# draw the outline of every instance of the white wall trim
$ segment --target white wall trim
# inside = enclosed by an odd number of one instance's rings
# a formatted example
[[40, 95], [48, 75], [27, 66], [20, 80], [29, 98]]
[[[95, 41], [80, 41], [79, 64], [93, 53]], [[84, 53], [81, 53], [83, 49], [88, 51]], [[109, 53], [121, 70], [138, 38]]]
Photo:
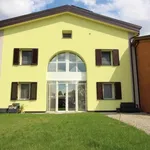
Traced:
[[82, 73], [84, 72], [47, 72], [47, 81], [86, 81], [86, 72]]

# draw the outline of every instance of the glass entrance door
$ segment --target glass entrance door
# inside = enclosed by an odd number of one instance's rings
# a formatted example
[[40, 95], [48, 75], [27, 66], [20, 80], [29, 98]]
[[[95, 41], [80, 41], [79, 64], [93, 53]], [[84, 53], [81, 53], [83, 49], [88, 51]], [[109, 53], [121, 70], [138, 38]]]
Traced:
[[68, 111], [75, 111], [76, 109], [76, 84], [73, 84], [69, 83], [68, 86]]
[[86, 109], [86, 82], [84, 81], [79, 82], [77, 81], [70, 82], [64, 81], [63, 82], [59, 81], [54, 81], [56, 82], [52, 82], [48, 83], [48, 109], [46, 110], [51, 111], [85, 111]]
[[64, 84], [58, 83], [58, 111], [65, 111], [66, 109], [66, 84], [62, 83]]

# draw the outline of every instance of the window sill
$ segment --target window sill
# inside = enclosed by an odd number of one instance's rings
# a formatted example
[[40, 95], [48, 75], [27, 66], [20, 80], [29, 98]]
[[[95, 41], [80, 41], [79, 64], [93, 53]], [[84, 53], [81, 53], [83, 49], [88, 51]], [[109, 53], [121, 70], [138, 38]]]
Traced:
[[15, 100], [10, 100], [13, 101], [35, 101], [37, 100], [27, 99], [19, 99]]
[[114, 66], [111, 64], [103, 64], [100, 66]]
[[71, 38], [61, 38], [64, 39], [73, 39]]
[[97, 67], [113, 67], [113, 65], [100, 65]]
[[21, 99], [17, 99], [17, 101], [29, 101], [31, 99], [23, 99], [19, 98]]
[[99, 101], [121, 101], [123, 99], [98, 99], [100, 100], [96, 100]]
[[121, 65], [96, 65], [96, 67], [119, 67]]
[[20, 66], [37, 66], [37, 64], [30, 64], [24, 65], [26, 64], [21, 64], [17, 65], [12, 65], [17, 67]]

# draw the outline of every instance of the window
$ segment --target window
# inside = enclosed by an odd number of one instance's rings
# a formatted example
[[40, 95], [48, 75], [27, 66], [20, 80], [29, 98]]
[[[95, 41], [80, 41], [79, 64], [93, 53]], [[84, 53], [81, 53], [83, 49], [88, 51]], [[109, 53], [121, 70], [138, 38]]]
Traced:
[[54, 111], [85, 111], [86, 109], [86, 81], [50, 81], [52, 82], [48, 82], [48, 106], [47, 110]]
[[69, 54], [69, 71], [72, 72], [86, 72], [86, 69], [85, 64], [77, 55], [73, 54]]
[[11, 89], [11, 100], [36, 100], [37, 96], [37, 82], [27, 82], [29, 83], [25, 82], [20, 83], [16, 82], [12, 82]]
[[71, 38], [72, 38], [72, 31], [62, 31], [62, 38], [68, 38], [66, 39]]
[[32, 51], [22, 51], [22, 62], [21, 60], [22, 64], [23, 65], [31, 65], [32, 63]]
[[118, 66], [120, 65], [119, 54], [119, 50], [117, 49], [110, 49], [109, 51], [106, 49], [101, 49], [103, 50], [99, 49], [96, 49], [95, 52], [95, 60], [96, 66], [103, 66], [101, 65], [106, 66]]
[[86, 68], [85, 64], [77, 55], [70, 53], [62, 53], [56, 56], [49, 62], [48, 67], [48, 71], [51, 72], [86, 72]]
[[58, 72], [66, 72], [66, 54], [64, 53], [60, 54], [58, 56]]
[[29, 99], [30, 97], [30, 84], [20, 84], [20, 99]]
[[23, 49], [15, 48], [14, 50], [13, 61], [13, 65], [37, 65], [38, 63], [38, 49]]
[[114, 83], [110, 82], [98, 82], [96, 83], [97, 95], [97, 100], [107, 99], [110, 100], [121, 100], [122, 98], [122, 93], [121, 82], [112, 82]]
[[114, 97], [114, 88], [113, 84], [103, 84], [103, 98], [106, 99], [113, 99]]
[[58, 72], [66, 72], [66, 64], [64, 63], [58, 63]]
[[111, 52], [102, 52], [102, 65], [111, 65]]

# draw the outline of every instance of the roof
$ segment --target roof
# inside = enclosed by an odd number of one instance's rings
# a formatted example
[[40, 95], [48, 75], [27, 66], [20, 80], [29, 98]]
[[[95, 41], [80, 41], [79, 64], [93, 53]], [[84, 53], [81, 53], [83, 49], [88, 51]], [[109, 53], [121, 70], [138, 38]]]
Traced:
[[0, 21], [0, 28], [2, 28], [13, 25], [21, 23], [28, 21], [30, 21], [41, 18], [54, 15], [61, 13], [68, 12], [72, 13], [85, 17], [99, 21], [110, 24], [121, 27], [126, 29], [131, 30], [135, 32], [139, 32], [142, 27], [137, 25], [126, 22], [119, 20], [108, 17], [98, 14], [95, 13], [86, 9], [81, 8], [73, 5], [65, 5], [63, 6], [58, 7], [50, 9], [49, 9], [42, 11], [29, 14], [17, 17], [12, 18], [5, 20]]
[[142, 40], [150, 40], [150, 35], [145, 35], [143, 36], [136, 37], [133, 39], [137, 41]]

